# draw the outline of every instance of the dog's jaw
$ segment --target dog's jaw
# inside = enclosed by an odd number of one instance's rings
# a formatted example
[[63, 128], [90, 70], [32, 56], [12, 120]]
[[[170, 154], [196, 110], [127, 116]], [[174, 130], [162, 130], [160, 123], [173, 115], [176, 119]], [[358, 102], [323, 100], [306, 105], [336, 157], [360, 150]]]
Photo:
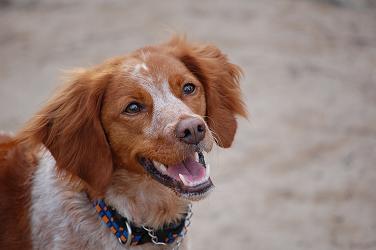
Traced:
[[178, 221], [186, 211], [189, 201], [183, 198], [176, 196], [175, 192], [150, 178], [150, 176], [137, 174], [124, 169], [119, 169], [114, 172], [112, 184], [107, 191], [105, 197], [106, 202], [115, 208], [119, 213], [128, 218], [138, 225], [147, 225], [154, 228], [158, 228], [164, 225]]

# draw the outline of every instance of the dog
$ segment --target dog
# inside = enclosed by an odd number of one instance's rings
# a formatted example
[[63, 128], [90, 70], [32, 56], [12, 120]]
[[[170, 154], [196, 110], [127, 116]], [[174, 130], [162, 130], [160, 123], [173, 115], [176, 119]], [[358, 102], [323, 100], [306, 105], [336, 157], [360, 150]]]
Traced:
[[205, 198], [213, 188], [210, 172], [210, 166], [205, 159], [215, 143], [224, 148], [231, 147], [237, 127], [236, 116], [246, 116], [246, 110], [241, 95], [239, 80], [242, 74], [240, 67], [229, 62], [228, 58], [214, 45], [188, 42], [184, 37], [175, 36], [167, 42], [139, 49], [127, 55], [113, 58], [95, 67], [71, 71], [65, 83], [37, 114], [14, 136], [0, 134], [0, 249], [179, 249], [187, 249], [186, 235], [191, 217], [191, 202]]

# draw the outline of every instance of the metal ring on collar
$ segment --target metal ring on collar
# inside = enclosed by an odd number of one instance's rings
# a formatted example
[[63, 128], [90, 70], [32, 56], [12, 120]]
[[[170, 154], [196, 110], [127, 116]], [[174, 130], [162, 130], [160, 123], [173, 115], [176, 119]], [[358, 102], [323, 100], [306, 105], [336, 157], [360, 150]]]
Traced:
[[131, 245], [132, 237], [132, 231], [131, 227], [128, 222], [127, 220], [125, 223], [127, 228], [128, 236], [126, 242], [123, 242], [120, 237], [118, 239], [120, 243], [125, 245], [125, 247], [129, 247]]

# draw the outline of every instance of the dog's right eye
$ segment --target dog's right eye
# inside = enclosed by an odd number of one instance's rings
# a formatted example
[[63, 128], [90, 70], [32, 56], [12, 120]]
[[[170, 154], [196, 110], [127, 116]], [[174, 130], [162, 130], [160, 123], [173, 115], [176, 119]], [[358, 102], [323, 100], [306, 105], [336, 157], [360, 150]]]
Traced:
[[192, 83], [186, 83], [183, 87], [183, 94], [185, 95], [189, 95], [193, 93], [194, 93], [194, 92], [196, 88], [196, 86]]
[[124, 113], [126, 113], [132, 115], [136, 114], [142, 111], [144, 107], [140, 104], [136, 102], [132, 102], [125, 108]]

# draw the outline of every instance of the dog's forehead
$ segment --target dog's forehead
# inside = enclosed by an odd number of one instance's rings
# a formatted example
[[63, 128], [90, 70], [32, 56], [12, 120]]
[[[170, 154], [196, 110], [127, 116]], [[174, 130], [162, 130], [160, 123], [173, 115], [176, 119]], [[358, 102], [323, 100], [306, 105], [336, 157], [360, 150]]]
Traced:
[[176, 99], [173, 94], [171, 85], [174, 79], [179, 75], [185, 75], [188, 71], [182, 63], [173, 57], [165, 55], [140, 53], [142, 54], [126, 65], [125, 68], [126, 73], [133, 81], [137, 85], [149, 93], [153, 100], [155, 109], [159, 109], [159, 106], [163, 106], [162, 101], [176, 104]]
[[162, 88], [164, 83], [169, 81], [173, 76], [184, 75], [189, 73], [186, 67], [177, 59], [171, 56], [162, 54], [142, 52], [138, 56], [125, 61], [123, 68], [127, 76], [134, 79], [139, 84], [153, 86], [153, 88]]

